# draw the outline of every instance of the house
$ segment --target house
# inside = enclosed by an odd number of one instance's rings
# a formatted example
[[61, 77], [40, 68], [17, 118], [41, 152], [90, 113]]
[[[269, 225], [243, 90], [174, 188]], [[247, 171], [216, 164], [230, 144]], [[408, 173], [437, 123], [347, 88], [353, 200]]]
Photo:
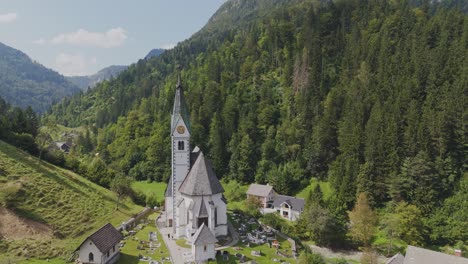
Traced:
[[210, 259], [214, 260], [216, 256], [215, 255], [216, 253], [215, 248], [215, 244], [217, 240], [213, 234], [205, 224], [203, 223], [201, 227], [197, 231], [194, 235], [192, 239], [192, 252], [193, 260], [197, 263], [202, 263]]
[[276, 194], [274, 190], [273, 191], [273, 186], [267, 185], [255, 184], [251, 184], [248, 189], [246, 195], [247, 193], [247, 198], [252, 197], [254, 197], [258, 199], [261, 203], [263, 208], [267, 208], [268, 206], [268, 202], [272, 201], [274, 197]]
[[388, 260], [386, 264], [443, 264], [468, 264], [468, 259], [460, 256], [452, 255], [447, 254], [426, 249], [413, 246], [408, 246], [405, 257], [404, 257], [399, 253], [394, 256]]
[[[211, 161], [206, 157], [199, 147], [195, 146], [192, 151], [190, 144], [191, 131], [189, 114], [179, 76], [175, 96], [171, 121], [172, 157], [172, 174], [169, 179], [165, 194], [165, 218], [167, 227], [172, 227], [171, 231], [173, 238], [184, 238], [192, 243], [193, 248], [197, 262], [205, 261], [215, 256], [214, 242], [206, 243], [215, 239], [220, 236], [226, 236], [228, 232], [226, 203], [223, 197], [224, 190], [215, 173]], [[204, 245], [202, 249], [199, 248]]]
[[282, 217], [287, 219], [291, 221], [296, 221], [304, 210], [305, 200], [301, 198], [291, 197], [293, 196], [280, 195], [276, 195], [273, 199], [273, 209], [277, 211]]
[[120, 255], [118, 244], [122, 239], [123, 237], [120, 232], [116, 229], [109, 223], [108, 223], [92, 234], [84, 240], [76, 250], [78, 253], [78, 258], [77, 262], [85, 264], [111, 264], [116, 263]]
[[278, 212], [282, 217], [288, 219], [286, 220], [294, 221], [298, 219], [304, 208], [305, 203], [304, 199], [290, 196], [282, 195], [278, 194], [274, 191], [273, 186], [267, 185], [255, 184], [251, 184], [247, 192], [247, 198], [252, 197], [259, 199], [262, 205], [261, 209], [260, 207], [261, 214]]
[[49, 147], [49, 150], [59, 150], [65, 153], [69, 153], [70, 150], [72, 146], [72, 143], [67, 142], [63, 142], [55, 141], [57, 142], [53, 142]]

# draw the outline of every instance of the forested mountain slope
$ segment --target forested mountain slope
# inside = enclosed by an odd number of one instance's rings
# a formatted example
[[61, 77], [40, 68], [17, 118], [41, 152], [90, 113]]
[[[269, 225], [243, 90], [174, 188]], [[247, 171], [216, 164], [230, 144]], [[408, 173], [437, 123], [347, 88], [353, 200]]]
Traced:
[[[442, 217], [447, 210], [463, 214], [462, 204], [449, 210], [444, 201], [458, 191], [461, 198], [465, 191], [459, 191], [466, 164], [466, 137], [468, 60], [466, 56], [468, 44], [468, 17], [456, 8], [447, 9], [440, 5], [409, 5], [404, 1], [277, 1], [281, 6], [260, 0], [250, 7], [252, 1], [231, 0], [227, 2], [200, 32], [157, 58], [137, 63], [111, 81], [102, 83], [86, 94], [80, 94], [55, 105], [49, 116], [68, 126], [87, 125], [96, 132], [95, 152], [110, 166], [140, 180], [148, 178], [165, 182], [170, 174], [169, 120], [176, 80], [177, 68], [181, 67], [182, 80], [191, 114], [192, 144], [201, 146], [213, 160], [218, 175], [244, 182], [270, 182], [279, 193], [293, 194], [308, 184], [311, 177], [328, 180], [335, 193], [327, 205], [337, 218], [346, 217], [346, 210], [352, 208], [358, 193], [365, 192], [375, 208], [403, 201], [418, 207], [427, 221], [426, 230], [417, 243], [441, 244], [467, 240], [467, 232], [460, 229], [460, 216]], [[245, 16], [239, 17], [245, 8], [250, 10]]]
[[63, 76], [56, 72], [45, 67], [38, 63], [31, 60], [27, 55], [20, 51], [0, 43], [0, 96], [13, 105], [25, 108], [30, 105], [36, 112], [42, 113], [46, 111], [52, 103], [57, 102], [64, 97], [77, 93], [80, 89], [66, 80]]

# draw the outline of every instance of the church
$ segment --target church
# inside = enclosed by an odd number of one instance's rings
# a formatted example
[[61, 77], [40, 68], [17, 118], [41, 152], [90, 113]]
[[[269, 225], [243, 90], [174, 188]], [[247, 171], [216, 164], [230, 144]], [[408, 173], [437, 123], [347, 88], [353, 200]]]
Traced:
[[[205, 233], [204, 237], [209, 237], [206, 242], [214, 246], [215, 237], [226, 236], [228, 232], [226, 209], [226, 205], [223, 195], [224, 190], [217, 177], [213, 169], [211, 161], [205, 157], [204, 153], [197, 147], [191, 148], [190, 143], [190, 125], [189, 112], [185, 101], [182, 87], [179, 76], [176, 87], [171, 123], [172, 151], [172, 173], [167, 186], [165, 194], [165, 204], [166, 226], [172, 227], [172, 233], [174, 238], [185, 238], [193, 244], [203, 244], [198, 234]], [[211, 231], [212, 237], [206, 235], [207, 230]]]

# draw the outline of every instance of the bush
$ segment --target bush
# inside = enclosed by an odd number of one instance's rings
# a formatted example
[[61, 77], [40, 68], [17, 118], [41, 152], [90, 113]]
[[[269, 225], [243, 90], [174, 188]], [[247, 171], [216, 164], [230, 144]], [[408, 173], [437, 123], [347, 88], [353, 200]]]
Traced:
[[133, 193], [132, 191], [131, 197], [132, 201], [136, 204], [141, 206], [145, 206], [146, 204], [146, 197], [144, 193], [138, 191], [134, 191]]
[[21, 149], [26, 151], [31, 154], [34, 155], [38, 153], [38, 149], [34, 139], [32, 135], [23, 133], [18, 134], [16, 133], [9, 133], [5, 139], [7, 142]]
[[259, 208], [262, 206], [260, 200], [252, 196], [251, 195], [248, 199], [244, 200], [244, 204], [245, 212], [246, 214], [252, 217], [258, 218], [260, 215]]
[[44, 153], [44, 160], [58, 166], [64, 167], [65, 163], [65, 156], [63, 152], [59, 150], [49, 150]]
[[281, 230], [281, 227], [287, 223], [284, 222], [286, 221], [282, 219], [275, 213], [267, 213], [269, 214], [265, 214], [261, 219], [261, 222], [264, 224], [269, 226], [277, 230]]
[[150, 192], [146, 194], [146, 206], [148, 207], [152, 207], [159, 206], [160, 204], [157, 199], [156, 193]]
[[298, 262], [300, 264], [324, 264], [326, 263], [323, 258], [320, 254], [313, 253], [309, 253], [304, 251], [300, 254]]
[[4, 207], [9, 208], [13, 206], [17, 194], [21, 188], [21, 184], [10, 184], [0, 188], [0, 205]]

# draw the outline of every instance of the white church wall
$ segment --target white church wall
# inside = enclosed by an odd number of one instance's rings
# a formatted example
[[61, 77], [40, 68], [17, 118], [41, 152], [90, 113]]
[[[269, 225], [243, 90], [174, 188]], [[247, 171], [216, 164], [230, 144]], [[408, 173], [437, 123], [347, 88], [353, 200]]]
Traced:
[[172, 197], [165, 197], [165, 201], [166, 221], [166, 226], [167, 226], [171, 225], [169, 223], [172, 218], [173, 218], [172, 209]]
[[186, 235], [186, 221], [187, 213], [185, 199], [184, 200], [179, 206], [177, 209], [177, 212], [176, 217], [177, 215], [176, 224], [176, 232], [175, 237], [178, 238], [185, 237]]
[[[102, 254], [92, 241], [91, 242], [88, 238], [81, 246], [79, 250], [79, 260], [84, 263], [93, 263], [100, 264], [102, 259]], [[89, 253], [93, 253], [94, 260], [93, 262], [89, 262]]]
[[201, 263], [205, 262], [210, 259], [215, 259], [216, 252], [214, 244], [205, 244], [207, 245], [202, 245], [196, 246], [192, 245], [192, 254], [196, 263]]

